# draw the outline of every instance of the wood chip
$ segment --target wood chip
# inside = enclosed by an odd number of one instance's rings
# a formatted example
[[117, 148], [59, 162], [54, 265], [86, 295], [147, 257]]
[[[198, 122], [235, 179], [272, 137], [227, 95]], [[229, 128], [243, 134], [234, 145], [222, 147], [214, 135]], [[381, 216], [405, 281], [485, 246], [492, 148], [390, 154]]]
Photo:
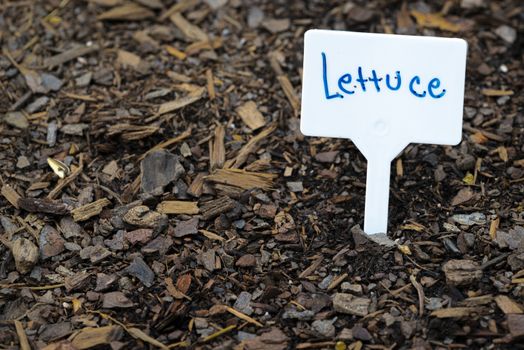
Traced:
[[192, 300], [191, 298], [177, 288], [173, 283], [173, 282], [172, 278], [168, 277], [164, 279], [164, 281], [166, 285], [166, 289], [171, 296], [176, 299], [183, 299]]
[[472, 283], [478, 280], [482, 277], [482, 271], [480, 266], [476, 262], [469, 260], [463, 259], [465, 260], [450, 260], [443, 265], [442, 269], [445, 274], [447, 283], [454, 286], [467, 285]]
[[323, 260], [323, 258], [319, 258], [313, 262], [310, 266], [303, 271], [302, 271], [298, 277], [300, 279], [306, 278], [307, 277], [313, 273], [315, 271], [316, 271], [321, 264]]
[[203, 203], [200, 207], [200, 211], [204, 220], [207, 220], [215, 217], [222, 213], [227, 212], [231, 210], [236, 206], [236, 202], [230, 198], [225, 196]]
[[483, 95], [492, 97], [509, 96], [513, 95], [515, 93], [511, 90], [506, 90], [486, 89], [482, 89], [481, 92]]
[[7, 201], [17, 209], [19, 209], [19, 201], [21, 197], [10, 185], [4, 184], [1, 189], [1, 195], [5, 197]]
[[103, 208], [111, 203], [107, 198], [103, 198], [93, 202], [85, 205], [75, 209], [71, 211], [71, 213], [75, 222], [83, 221], [87, 220], [92, 217], [100, 214]]
[[458, 32], [464, 29], [466, 25], [462, 25], [459, 23], [454, 23], [447, 20], [439, 13], [427, 13], [414, 10], [410, 12], [415, 19], [418, 25], [427, 28], [437, 28], [444, 31], [454, 32]]
[[256, 103], [252, 101], [248, 101], [236, 109], [237, 113], [238, 113], [242, 120], [250, 129], [255, 130], [262, 127], [266, 124], [265, 120], [263, 116], [257, 108]]
[[166, 45], [165, 50], [171, 55], [181, 60], [184, 60], [187, 56], [187, 54], [183, 52], [172, 46]]
[[260, 327], [263, 327], [263, 325], [259, 322], [254, 319], [235, 309], [228, 306], [225, 306], [226, 311], [245, 321], [249, 323], [251, 323]]
[[214, 79], [213, 74], [211, 69], [207, 69], [206, 72], [206, 77], [208, 94], [210, 99], [211, 100], [215, 99], [216, 95], [216, 93], [214, 85]]
[[278, 176], [275, 174], [269, 173], [249, 172], [237, 169], [219, 169], [211, 175], [206, 176], [205, 180], [213, 182], [238, 187], [247, 190], [258, 188], [267, 190], [272, 188], [273, 180]]
[[57, 215], [61, 215], [68, 214], [69, 210], [68, 206], [61, 201], [47, 199], [29, 198], [21, 198], [18, 202], [20, 208], [32, 213], [47, 213]]
[[105, 326], [96, 328], [92, 327], [86, 327], [79, 330], [76, 334], [72, 340], [72, 344], [75, 348], [80, 350], [84, 349], [88, 349], [96, 346], [103, 345], [109, 345], [109, 343], [119, 338], [122, 332], [122, 327], [115, 325]]
[[31, 348], [26, 334], [22, 324], [19, 320], [14, 320], [16, 330], [19, 340], [20, 349], [23, 350], [31, 350]]
[[198, 173], [191, 183], [189, 187], [187, 192], [192, 196], [197, 198], [200, 197], [203, 191], [204, 179], [206, 175], [205, 173]]
[[217, 234], [210, 231], [204, 230], [202, 229], [198, 231], [207, 238], [213, 240], [219, 241], [223, 241], [227, 240], [225, 238], [218, 235]]
[[154, 13], [150, 10], [146, 8], [135, 3], [129, 3], [113, 8], [103, 13], [97, 17], [100, 20], [131, 20], [129, 21], [137, 20], [141, 20], [154, 17]]
[[505, 295], [499, 295], [495, 297], [495, 303], [496, 301], [498, 307], [506, 314], [520, 314], [524, 313], [524, 307], [507, 296]]
[[148, 335], [140, 329], [132, 327], [131, 328], [127, 327], [126, 326], [126, 331], [133, 337], [137, 339], [139, 339], [150, 344], [163, 350], [169, 350], [169, 348], [165, 345], [159, 341], [152, 337]]
[[170, 20], [179, 28], [188, 40], [193, 41], [208, 41], [208, 37], [206, 33], [197, 26], [191, 23], [184, 18], [181, 13], [177, 12], [170, 16]]
[[225, 148], [224, 143], [225, 131], [224, 126], [220, 125], [215, 128], [213, 142], [210, 141], [210, 171], [223, 167], [225, 162]]
[[439, 318], [452, 318], [469, 317], [471, 313], [472, 314], [475, 313], [479, 313], [480, 308], [476, 307], [453, 307], [449, 308], [441, 309], [433, 311], [430, 315]]
[[267, 138], [276, 128], [276, 124], [270, 124], [267, 128], [263, 129], [260, 133], [250, 139], [240, 150], [235, 158], [227, 161], [225, 164], [225, 168], [240, 168], [245, 162], [250, 154], [257, 151], [259, 146], [261, 142]]
[[293, 87], [290, 81], [286, 75], [281, 75], [277, 77], [278, 82], [279, 80], [280, 85], [284, 92], [294, 112], [294, 115], [297, 116], [300, 114], [300, 100]]
[[43, 64], [48, 68], [52, 68], [60, 65], [76, 58], [98, 51], [100, 48], [98, 44], [94, 44], [89, 46], [78, 46], [58, 54], [45, 59]]
[[163, 21], [169, 17], [173, 14], [177, 12], [182, 12], [197, 5], [200, 1], [198, 0], [181, 0], [179, 1], [178, 1], [167, 10], [160, 16], [160, 20]]
[[175, 100], [161, 104], [159, 107], [157, 114], [160, 115], [167, 113], [172, 112], [179, 109], [191, 104], [201, 99], [206, 89], [205, 87], [202, 87], [188, 94], [187, 96], [181, 97]]
[[180, 201], [176, 201], [164, 201], [158, 204], [157, 208], [156, 208], [159, 213], [166, 214], [184, 214], [193, 215], [199, 213], [198, 202]]

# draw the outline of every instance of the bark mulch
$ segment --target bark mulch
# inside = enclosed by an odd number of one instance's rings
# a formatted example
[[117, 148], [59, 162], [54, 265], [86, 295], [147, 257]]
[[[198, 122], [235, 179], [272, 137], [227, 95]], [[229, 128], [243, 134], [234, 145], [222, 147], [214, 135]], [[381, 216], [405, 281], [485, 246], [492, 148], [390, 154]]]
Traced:
[[[5, 349], [178, 349], [524, 349], [524, 202], [523, 81], [524, 5], [516, 0], [381, 1], [99, 0], [8, 1], [0, 3], [0, 121], [0, 348]], [[392, 164], [389, 237], [397, 242], [394, 247], [378, 246], [362, 235], [366, 162], [349, 140], [304, 137], [299, 130], [299, 120], [303, 33], [312, 28], [466, 38], [469, 44], [463, 139], [457, 147], [410, 145]]]

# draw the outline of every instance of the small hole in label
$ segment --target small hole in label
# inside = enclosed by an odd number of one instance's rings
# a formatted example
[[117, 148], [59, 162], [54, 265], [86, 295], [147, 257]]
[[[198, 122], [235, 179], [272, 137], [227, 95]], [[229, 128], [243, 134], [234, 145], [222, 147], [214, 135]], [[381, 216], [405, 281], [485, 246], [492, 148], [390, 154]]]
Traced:
[[374, 130], [377, 135], [382, 136], [383, 136], [387, 134], [389, 129], [387, 123], [381, 120], [378, 121], [374, 123]]

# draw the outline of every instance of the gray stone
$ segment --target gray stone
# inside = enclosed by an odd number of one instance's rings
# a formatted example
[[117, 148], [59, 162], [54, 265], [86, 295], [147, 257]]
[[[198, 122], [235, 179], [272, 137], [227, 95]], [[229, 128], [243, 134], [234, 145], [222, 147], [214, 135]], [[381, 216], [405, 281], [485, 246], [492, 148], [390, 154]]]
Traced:
[[49, 146], [52, 147], [56, 144], [57, 132], [57, 123], [54, 121], [52, 121], [48, 123], [47, 130], [46, 140]]
[[63, 252], [65, 248], [64, 244], [65, 242], [57, 230], [52, 227], [46, 224], [41, 230], [39, 239], [40, 253], [42, 259], [46, 259], [57, 255]]
[[285, 319], [295, 319], [304, 321], [305, 320], [310, 320], [315, 316], [314, 312], [310, 310], [298, 311], [295, 309], [288, 309], [282, 314], [282, 318]]
[[75, 79], [75, 83], [77, 87], [85, 87], [89, 85], [92, 79], [93, 75], [93, 73], [92, 72], [88, 72], [80, 76]]
[[65, 244], [64, 245], [67, 250], [72, 251], [78, 251], [78, 252], [82, 250], [82, 247], [76, 243], [72, 242], [65, 242]]
[[288, 188], [291, 192], [301, 192], [304, 190], [303, 185], [301, 181], [295, 181], [293, 182], [288, 182], [286, 183]]
[[77, 123], [75, 124], [67, 124], [61, 127], [61, 132], [68, 135], [79, 136], [83, 136], [83, 131], [89, 127], [89, 125], [84, 123]]
[[30, 163], [27, 157], [25, 156], [22, 156], [18, 157], [16, 165], [17, 168], [22, 169], [27, 167], [30, 166]]
[[191, 234], [195, 234], [198, 233], [198, 229], [199, 219], [195, 217], [189, 220], [184, 221], [180, 222], [175, 226], [174, 233], [175, 237], [183, 237]]
[[144, 285], [148, 287], [152, 286], [154, 279], [155, 275], [151, 268], [146, 264], [142, 258], [136, 257], [133, 261], [124, 271], [130, 275], [135, 277], [141, 281]]
[[371, 303], [371, 300], [367, 298], [356, 297], [351, 294], [343, 293], [336, 293], [333, 298], [333, 306], [335, 311], [347, 314], [350, 314], [358, 316], [365, 316], [369, 313], [368, 309]]
[[237, 310], [247, 315], [251, 315], [253, 313], [253, 309], [250, 305], [252, 297], [252, 294], [248, 292], [244, 291], [239, 294], [239, 295], [236, 300], [233, 307]]
[[215, 270], [216, 260], [216, 253], [214, 249], [210, 249], [205, 252], [203, 252], [199, 255], [199, 259], [202, 264], [205, 268], [207, 270], [211, 272]]
[[117, 279], [117, 275], [109, 275], [102, 273], [97, 273], [97, 275], [95, 291], [98, 292], [104, 291], [108, 289], [115, 283]]
[[71, 217], [63, 217], [60, 221], [59, 225], [61, 231], [66, 239], [69, 239], [75, 237], [83, 237], [82, 231], [83, 233], [83, 231], [80, 225], [75, 222]]
[[38, 98], [31, 103], [25, 108], [28, 113], [34, 113], [40, 111], [42, 107], [43, 107], [49, 102], [49, 98], [45, 96], [43, 96]]
[[142, 161], [141, 166], [142, 175], [141, 182], [141, 187], [143, 192], [151, 192], [159, 187], [163, 187], [174, 181], [176, 181], [185, 171], [179, 161], [178, 157], [170, 152], [164, 150], [160, 150], [149, 153]]
[[356, 295], [362, 295], [363, 291], [363, 289], [361, 285], [359, 284], [352, 284], [348, 282], [343, 282], [341, 285], [341, 290], [347, 292], [349, 292]]
[[484, 225], [486, 222], [486, 217], [483, 213], [477, 212], [473, 212], [475, 213], [465, 214], [457, 214], [452, 216], [453, 221], [458, 224], [463, 225], [469, 226], [476, 225]]
[[513, 28], [509, 26], [505, 25], [502, 25], [497, 28], [496, 28], [494, 32], [507, 43], [512, 45], [515, 41], [517, 36], [517, 31]]
[[25, 115], [20, 112], [7, 112], [4, 118], [5, 123], [13, 127], [20, 129], [27, 129], [29, 125], [29, 123]]
[[508, 248], [512, 250], [518, 249], [521, 243], [524, 239], [524, 228], [518, 226], [514, 227], [516, 228], [511, 229], [508, 233], [504, 231], [497, 231], [495, 242], [499, 245], [500, 248]]
[[264, 14], [262, 10], [258, 7], [250, 7], [248, 11], [248, 15], [247, 22], [249, 27], [251, 28], [255, 28], [259, 26], [262, 22], [264, 19]]
[[42, 84], [46, 90], [57, 91], [62, 87], [63, 83], [62, 81], [53, 75], [48, 73], [42, 73], [41, 76]]
[[329, 320], [317, 320], [313, 322], [311, 327], [313, 331], [314, 331], [320, 335], [327, 338], [332, 338], [335, 334], [335, 328], [333, 324], [333, 321]]
[[256, 336], [256, 334], [246, 332], [242, 331], [238, 331], [236, 337], [239, 342], [246, 340], [254, 339]]

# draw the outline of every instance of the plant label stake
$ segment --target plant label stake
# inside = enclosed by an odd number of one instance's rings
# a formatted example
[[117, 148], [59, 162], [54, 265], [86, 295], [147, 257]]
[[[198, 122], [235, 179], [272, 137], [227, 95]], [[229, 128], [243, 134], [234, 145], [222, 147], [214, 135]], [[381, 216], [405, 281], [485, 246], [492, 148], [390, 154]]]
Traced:
[[301, 130], [304, 135], [312, 136], [350, 138], [368, 161], [367, 170], [364, 229], [367, 235], [387, 232], [390, 171], [391, 161], [410, 143], [426, 143], [448, 145], [456, 145], [461, 141], [467, 43], [461, 39], [362, 33], [326, 30], [309, 30], [305, 34], [301, 122]]

